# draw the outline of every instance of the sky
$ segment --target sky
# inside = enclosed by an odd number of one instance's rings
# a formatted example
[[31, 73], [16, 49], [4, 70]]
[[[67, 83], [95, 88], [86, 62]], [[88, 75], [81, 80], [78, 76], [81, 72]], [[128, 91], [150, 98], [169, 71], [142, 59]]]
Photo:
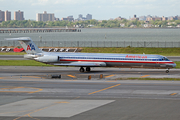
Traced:
[[9, 10], [7, 11], [11, 11], [11, 19], [14, 19], [14, 11], [24, 11], [24, 16], [26, 20], [30, 19], [32, 20], [36, 20], [36, 14], [39, 13], [43, 13], [43, 11], [47, 11], [47, 13], [54, 13], [56, 18], [61, 18], [73, 15], [74, 18], [77, 19], [79, 14], [82, 14], [85, 18], [87, 14], [91, 14], [93, 19], [100, 20], [108, 20], [111, 18], [116, 18], [120, 16], [128, 19], [134, 15], [135, 13], [137, 16], [150, 15], [154, 16], [156, 15], [161, 17], [162, 16], [167, 16], [165, 17], [180, 15], [180, 0], [0, 0], [0, 10], [4, 11]]

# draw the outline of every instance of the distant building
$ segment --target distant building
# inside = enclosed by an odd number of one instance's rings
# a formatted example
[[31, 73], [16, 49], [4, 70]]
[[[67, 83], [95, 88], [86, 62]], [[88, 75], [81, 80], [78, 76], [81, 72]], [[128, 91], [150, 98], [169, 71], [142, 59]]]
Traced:
[[55, 21], [60, 21], [60, 19], [59, 18], [55, 18]]
[[92, 19], [92, 15], [91, 14], [87, 14], [86, 16], [86, 20], [91, 20]]
[[147, 17], [145, 16], [141, 16], [140, 15], [139, 20], [141, 20], [145, 21]]
[[80, 13], [78, 18], [83, 18], [83, 15], [81, 14]]
[[68, 17], [68, 21], [74, 21], [74, 20], [73, 16], [68, 16], [67, 19]]
[[5, 21], [4, 15], [4, 11], [1, 11], [0, 9], [0, 22]]
[[114, 19], [117, 20], [123, 20], [125, 18], [121, 18], [121, 16], [118, 17]]
[[163, 16], [162, 17], [162, 21], [164, 21], [168, 20], [168, 18]]
[[178, 20], [178, 16], [174, 16], [174, 20]]
[[55, 19], [54, 14], [52, 13], [47, 13], [45, 10], [44, 13], [37, 13], [36, 16], [36, 21], [45, 21], [43, 22], [48, 21], [54, 21]]
[[24, 20], [24, 13], [23, 12], [19, 10], [20, 11], [15, 11], [14, 14], [14, 20]]
[[150, 16], [152, 17], [147, 17], [146, 20], [149, 21], [156, 21], [157, 20], [162, 21], [162, 18], [161, 17], [153, 16], [155, 17]]
[[140, 19], [135, 16], [137, 15], [134, 15], [134, 17], [130, 19], [133, 20], [138, 20]]
[[167, 19], [171, 20], [174, 20], [173, 16], [171, 16]]
[[162, 18], [161, 17], [157, 17], [156, 16], [155, 21], [157, 20], [162, 21]]
[[152, 16], [149, 17], [148, 18], [147, 16], [146, 21], [150, 21], [153, 20]]
[[73, 16], [69, 16], [66, 18], [61, 18], [61, 20], [72, 21], [70, 22], [74, 21], [74, 20]]
[[85, 16], [84, 18], [82, 14], [79, 14], [79, 18], [78, 16], [77, 20], [86, 20]]
[[169, 20], [180, 20], [180, 16], [171, 16], [170, 15]]
[[84, 16], [81, 14], [79, 14], [78, 19], [77, 17], [76, 21], [83, 20], [83, 21], [86, 20], [91, 20], [92, 19], [92, 15], [91, 14], [87, 14], [86, 17], [82, 17]]
[[69, 19], [65, 18], [61, 18], [62, 21], [67, 21]]
[[5, 21], [7, 21], [11, 20], [11, 12], [7, 11], [6, 10], [4, 16], [5, 14]]

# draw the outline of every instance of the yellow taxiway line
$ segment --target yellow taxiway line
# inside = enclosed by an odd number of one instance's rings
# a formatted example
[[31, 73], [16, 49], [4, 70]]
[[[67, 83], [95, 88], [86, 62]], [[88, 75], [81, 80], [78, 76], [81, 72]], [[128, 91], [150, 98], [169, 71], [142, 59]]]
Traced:
[[96, 91], [93, 92], [88, 94], [89, 95], [97, 93], [102, 91], [116, 87], [122, 84], [116, 84], [116, 85], [105, 88], [100, 90]]
[[[39, 88], [29, 87], [20, 87], [6, 86], [0, 86], [1, 87], [6, 87], [4, 88], [0, 88], [0, 90], [9, 90], [7, 91], [0, 91], [1, 92], [6, 92], [11, 93], [9, 92], [16, 93], [29, 93], [30, 94], [39, 92], [43, 90], [44, 89]], [[21, 89], [22, 88], [23, 90], [25, 88], [34, 89], [37, 91], [12, 91], [10, 90]]]
[[173, 94], [169, 94], [171, 95], [174, 96], [172, 95], [177, 95], [177, 93], [171, 93]]
[[145, 75], [143, 76], [140, 77], [143, 78], [150, 76], [151, 75]]
[[110, 76], [105, 76], [105, 78], [111, 77], [115, 75], [108, 75]]
[[70, 75], [66, 75], [73, 78], [76, 78], [76, 76]]

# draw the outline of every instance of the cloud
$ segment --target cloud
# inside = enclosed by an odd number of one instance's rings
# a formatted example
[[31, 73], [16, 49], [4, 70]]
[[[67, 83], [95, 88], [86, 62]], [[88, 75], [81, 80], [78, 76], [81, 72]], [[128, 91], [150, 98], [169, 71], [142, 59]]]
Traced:
[[[69, 5], [73, 4], [77, 4], [81, 5], [79, 4], [84, 4], [88, 2], [88, 0], [82, 0], [84, 1], [80, 0], [30, 0], [28, 1], [29, 3], [34, 6], [38, 5], [42, 6], [49, 5], [58, 5], [62, 4], [66, 5], [70, 4]], [[27, 2], [27, 1], [23, 0], [15, 0], [13, 1], [22, 2]], [[93, 0], [89, 0], [91, 1]]]
[[[37, 1], [31, 0], [31, 5], [46, 5], [51, 4], [50, 0], [35, 0]], [[54, 0], [52, 0], [52, 1], [53, 1]]]

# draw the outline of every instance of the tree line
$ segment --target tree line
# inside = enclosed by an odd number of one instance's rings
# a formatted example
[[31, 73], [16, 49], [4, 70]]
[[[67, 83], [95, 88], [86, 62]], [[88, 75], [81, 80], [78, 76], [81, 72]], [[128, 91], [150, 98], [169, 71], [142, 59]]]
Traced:
[[135, 27], [139, 28], [144, 27], [144, 24], [150, 24], [154, 26], [157, 25], [160, 27], [167, 27], [168, 25], [174, 27], [180, 24], [180, 20], [174, 20], [162, 21], [158, 20], [154, 21], [149, 21], [148, 23], [144, 21], [134, 20], [125, 20], [127, 19], [119, 20], [104, 20], [100, 21], [93, 19], [94, 20], [79, 21], [75, 22], [65, 21], [53, 21], [55, 22], [49, 21], [45, 22], [39, 21], [26, 20], [20, 21], [14, 20], [8, 21], [4, 21], [0, 23], [0, 28], [40, 28], [57, 27], [82, 27], [89, 28], [87, 27], [100, 28], [124, 28]]

